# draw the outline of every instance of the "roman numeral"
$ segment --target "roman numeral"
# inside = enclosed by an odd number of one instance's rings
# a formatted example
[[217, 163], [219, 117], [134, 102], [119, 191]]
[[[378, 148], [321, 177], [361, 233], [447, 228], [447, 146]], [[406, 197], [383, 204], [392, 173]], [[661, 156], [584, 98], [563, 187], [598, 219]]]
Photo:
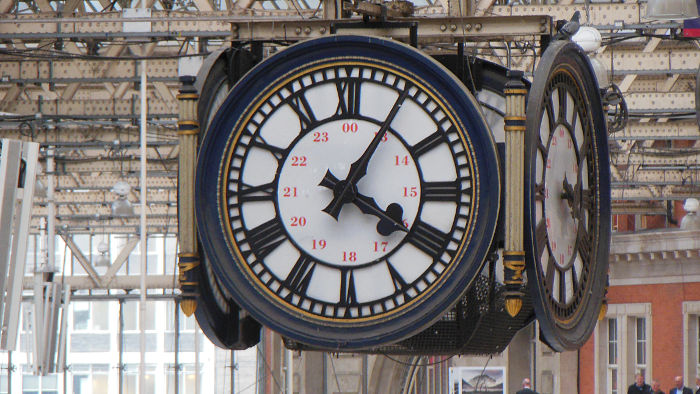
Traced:
[[559, 282], [559, 302], [563, 304], [567, 303], [566, 302], [566, 276], [565, 271], [561, 270], [558, 270]]
[[444, 133], [438, 129], [437, 131], [431, 134], [411, 147], [410, 150], [414, 157], [418, 157], [434, 148], [444, 142]]
[[576, 271], [576, 266], [572, 265], [570, 270], [572, 277], [572, 285], [574, 296], [575, 297], [576, 296], [576, 292], [579, 286], [578, 275]]
[[562, 121], [566, 121], [566, 116], [568, 100], [567, 97], [566, 90], [561, 87], [557, 89], [559, 102], [559, 113], [557, 114], [558, 118], [557, 119]]
[[591, 137], [590, 133], [583, 129], [584, 135], [584, 140], [579, 148], [579, 152], [578, 165], [579, 171], [583, 171], [583, 163], [586, 159], [589, 153], [591, 146]]
[[282, 222], [276, 217], [252, 229], [247, 231], [247, 237], [245, 241], [249, 243], [253, 253], [255, 253], [259, 260], [263, 259], [288, 238]]
[[593, 240], [585, 225], [581, 220], [577, 233], [577, 249], [585, 266], [591, 263], [591, 256], [590, 254]]
[[258, 201], [273, 201], [273, 194], [275, 189], [274, 182], [256, 186], [251, 186], [242, 182], [238, 191], [238, 195], [239, 203]]
[[[454, 180], [456, 181], [436, 182], [426, 182], [421, 187], [422, 198], [426, 201], [441, 201], [460, 202], [460, 194], [465, 194], [471, 192], [471, 187], [461, 189], [461, 180]], [[469, 176], [462, 179], [465, 180], [469, 180]]]
[[[336, 114], [342, 116], [359, 114], [361, 94], [361, 80], [358, 78], [352, 78], [348, 77], [335, 82], [339, 100], [338, 107]], [[352, 69], [348, 69], [347, 74], [349, 75]]]
[[[349, 270], [341, 270], [341, 276], [340, 299], [339, 304], [346, 306], [351, 306], [357, 304], [357, 299], [355, 287], [354, 280], [353, 270], [347, 269]], [[346, 316], [349, 312], [349, 310], [346, 310]]]
[[287, 148], [282, 148], [268, 144], [259, 134], [252, 139], [251, 145], [265, 150], [269, 152], [280, 162], [287, 156], [288, 150]]
[[593, 194], [591, 190], [589, 189], [581, 189], [581, 207], [586, 210], [591, 211], [593, 207]]
[[387, 267], [394, 287], [396, 292], [404, 291], [407, 286], [407, 284], [403, 278], [393, 266], [390, 262], [387, 261]]
[[306, 130], [310, 128], [312, 124], [316, 123], [316, 119], [312, 110], [308, 102], [303, 94], [299, 94], [294, 96], [293, 96], [289, 102], [290, 107], [294, 110], [298, 117], [302, 131]]
[[316, 262], [308, 256], [302, 254], [297, 260], [288, 275], [284, 282], [285, 286], [294, 292], [287, 297], [289, 300], [293, 294], [305, 294], [308, 288], [312, 276], [316, 266]]
[[537, 225], [535, 231], [535, 238], [537, 250], [537, 257], [541, 258], [545, 249], [548, 240], [548, 236], [546, 222], [547, 224], [547, 219], [543, 217]]
[[554, 287], [554, 276], [556, 275], [555, 270], [556, 265], [557, 267], [556, 261], [554, 256], [550, 252], [549, 257], [549, 263], [547, 267], [547, 271], [545, 273], [545, 283], [551, 294], [554, 295], [553, 291]]
[[545, 186], [543, 181], [542, 183], [538, 184], [535, 185], [535, 200], [538, 201], [544, 201], [545, 199]]
[[[559, 115], [554, 113], [553, 103], [551, 98], [546, 102], [546, 107], [542, 115], [543, 117], [542, 121], [546, 121], [549, 127], [549, 134], [547, 138], [550, 139], [555, 130], [556, 118]], [[541, 139], [541, 131], [540, 134], [539, 132]], [[540, 127], [542, 126], [540, 123]]]
[[424, 222], [419, 220], [415, 222], [406, 238], [407, 241], [433, 258], [439, 257], [443, 250], [448, 240], [447, 234]]

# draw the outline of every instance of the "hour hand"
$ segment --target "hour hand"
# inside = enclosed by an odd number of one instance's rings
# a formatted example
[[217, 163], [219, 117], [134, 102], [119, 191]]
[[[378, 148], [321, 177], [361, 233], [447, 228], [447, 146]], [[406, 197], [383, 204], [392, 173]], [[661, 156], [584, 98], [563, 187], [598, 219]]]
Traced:
[[333, 190], [334, 197], [331, 202], [322, 210], [337, 220], [343, 205], [354, 200], [356, 195], [356, 187], [347, 181], [341, 181], [337, 178], [328, 170], [319, 184], [319, 186], [323, 186]]
[[566, 199], [571, 210], [571, 216], [575, 219], [580, 219], [581, 199], [581, 184], [579, 181], [574, 187], [570, 184], [565, 176], [563, 181], [562, 188], [561, 198]]
[[[359, 158], [354, 162], [350, 166], [348, 174], [345, 180], [340, 182], [334, 189], [334, 197], [327, 207], [322, 210], [337, 220], [343, 204], [353, 201], [357, 192], [356, 187], [359, 180], [366, 175], [369, 162], [374, 153], [387, 132], [391, 124], [409, 93], [408, 87], [406, 87], [399, 96], [380, 128], [368, 146]], [[331, 175], [329, 170], [324, 179]]]
[[[353, 189], [351, 195], [352, 199], [340, 200], [340, 206], [346, 202], [351, 202], [357, 206], [363, 213], [372, 215], [381, 219], [377, 226], [377, 231], [382, 235], [388, 235], [397, 230], [407, 232], [410, 230], [403, 224], [402, 219], [403, 209], [399, 204], [395, 203], [390, 204], [386, 211], [381, 209], [373, 198], [357, 193], [356, 189]], [[343, 192], [345, 181], [340, 181], [328, 170], [319, 185], [333, 190], [334, 194]], [[331, 212], [336, 203], [336, 198], [323, 210], [332, 215]]]
[[403, 209], [399, 204], [393, 203], [388, 206], [386, 211], [383, 210], [378, 206], [373, 198], [358, 194], [354, 202], [354, 203], [363, 213], [373, 215], [379, 217], [380, 221], [377, 225], [377, 232], [382, 235], [387, 236], [397, 230], [407, 232], [410, 230], [403, 224], [402, 219]]

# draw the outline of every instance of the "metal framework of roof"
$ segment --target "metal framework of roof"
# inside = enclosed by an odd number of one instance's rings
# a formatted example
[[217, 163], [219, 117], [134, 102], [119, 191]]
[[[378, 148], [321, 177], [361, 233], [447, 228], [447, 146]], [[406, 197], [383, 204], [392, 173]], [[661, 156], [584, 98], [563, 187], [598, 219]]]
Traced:
[[[178, 75], [189, 59], [195, 58], [236, 40], [269, 40], [271, 53], [279, 42], [329, 34], [331, 19], [341, 14], [344, 2], [328, 0], [147, 0], [150, 13], [132, 19], [125, 10], [142, 6], [139, 0], [0, 0], [0, 136], [40, 142], [42, 171], [38, 179], [45, 185], [52, 175], [56, 185], [54, 196], [57, 224], [63, 233], [138, 233], [138, 215], [114, 217], [109, 206], [117, 197], [111, 187], [120, 180], [131, 184], [130, 201], [138, 208], [139, 178], [139, 62], [147, 59], [148, 91], [148, 234], [177, 232], [177, 169], [178, 147], [176, 131]], [[537, 15], [549, 15], [556, 19], [569, 19], [576, 10], [582, 12], [582, 23], [599, 28], [605, 43], [595, 56], [605, 64], [624, 95], [631, 116], [626, 128], [610, 135], [614, 213], [664, 213], [665, 202], [700, 195], [700, 134], [695, 117], [695, 81], [700, 59], [697, 40], [679, 37], [679, 23], [660, 24], [644, 19], [646, 3], [637, 1], [593, 2], [558, 0], [508, 2], [492, 0], [423, 0], [414, 4], [416, 10], [413, 19], [422, 23], [419, 31], [420, 45], [429, 52], [455, 51], [454, 41], [470, 41], [470, 35], [494, 29], [524, 36], [523, 42], [471, 41], [465, 49], [484, 58], [527, 71], [535, 69], [530, 27], [537, 30]], [[47, 198], [36, 197], [32, 232], [39, 231], [38, 217], [47, 216]], [[490, 16], [490, 24], [479, 21]]]

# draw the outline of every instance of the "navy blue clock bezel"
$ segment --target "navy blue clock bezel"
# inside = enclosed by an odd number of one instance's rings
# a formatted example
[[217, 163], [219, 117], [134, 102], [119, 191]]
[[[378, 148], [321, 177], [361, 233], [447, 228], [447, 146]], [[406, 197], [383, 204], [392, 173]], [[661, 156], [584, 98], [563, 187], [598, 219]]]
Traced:
[[[359, 349], [395, 342], [416, 333], [429, 326], [457, 301], [478, 273], [492, 242], [499, 210], [500, 192], [500, 173], [496, 147], [476, 101], [466, 89], [451, 73], [428, 56], [404, 44], [380, 38], [360, 36], [332, 36], [303, 42], [290, 47], [258, 64], [236, 84], [215, 116], [201, 145], [197, 166], [195, 185], [195, 205], [198, 229], [204, 251], [209, 258], [218, 280], [232, 295], [238, 304], [264, 325], [291, 339], [319, 348], [343, 350]], [[334, 321], [316, 320], [271, 300], [261, 288], [256, 287], [238, 265], [247, 263], [238, 261], [231, 248], [231, 240], [225, 227], [228, 221], [227, 208], [222, 206], [221, 192], [226, 170], [224, 166], [230, 151], [231, 134], [252, 103], [272, 85], [290, 72], [308, 65], [353, 58], [393, 66], [409, 74], [437, 93], [444, 103], [448, 104], [463, 127], [470, 145], [475, 180], [474, 223], [462, 254], [456, 258], [448, 278], [427, 297], [389, 318], [349, 321]]]

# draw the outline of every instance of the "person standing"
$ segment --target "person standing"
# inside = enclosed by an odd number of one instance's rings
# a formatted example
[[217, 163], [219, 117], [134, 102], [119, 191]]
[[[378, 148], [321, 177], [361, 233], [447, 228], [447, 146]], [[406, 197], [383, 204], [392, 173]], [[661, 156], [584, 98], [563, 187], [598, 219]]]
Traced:
[[651, 387], [645, 383], [643, 375], [639, 374], [635, 374], [635, 383], [629, 386], [627, 394], [651, 394]]
[[652, 379], [652, 394], [666, 394], [661, 390], [660, 386], [660, 382], [658, 380], [654, 379], [653, 381]]
[[696, 377], [696, 389], [695, 394], [700, 394], [700, 377]]
[[538, 393], [531, 389], [531, 382], [529, 378], [525, 378], [522, 382], [522, 389], [516, 392], [516, 394], [538, 394]]
[[670, 390], [668, 394], [693, 394], [693, 392], [690, 388], [686, 387], [684, 387], [683, 382], [683, 377], [681, 376], [676, 376], [675, 379], [675, 387]]

